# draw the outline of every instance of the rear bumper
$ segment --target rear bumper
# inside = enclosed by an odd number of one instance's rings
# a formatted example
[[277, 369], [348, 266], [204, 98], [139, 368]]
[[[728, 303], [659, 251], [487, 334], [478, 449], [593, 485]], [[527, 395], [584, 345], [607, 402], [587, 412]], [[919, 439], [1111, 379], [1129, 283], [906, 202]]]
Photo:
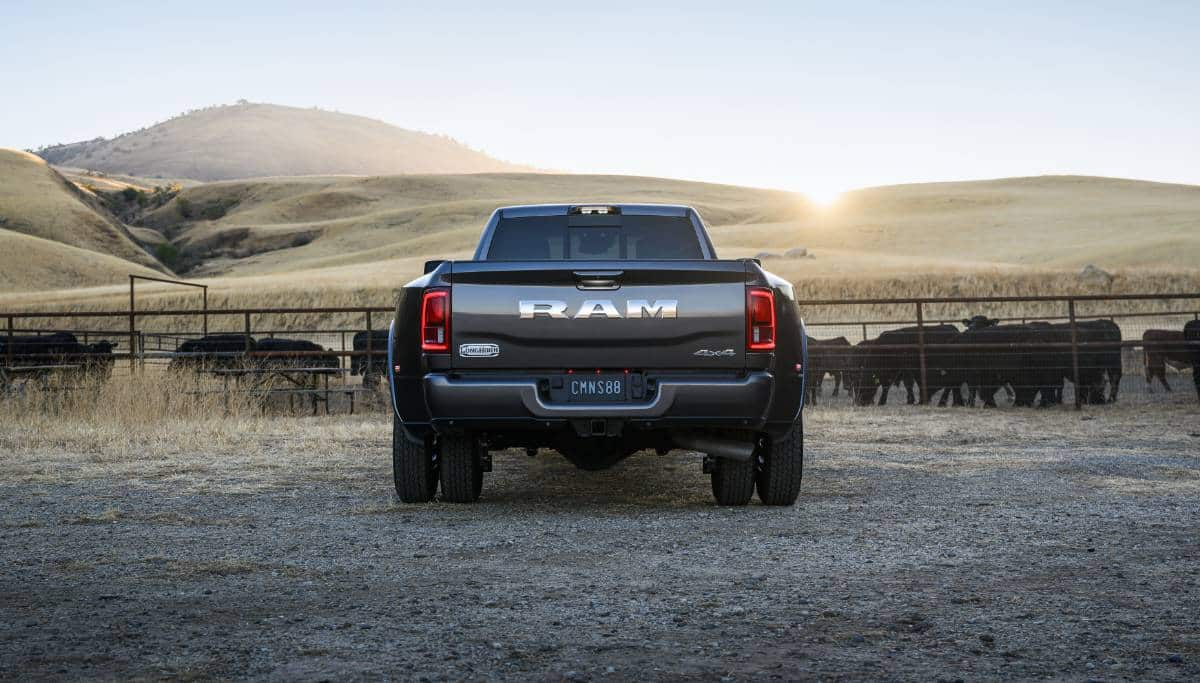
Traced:
[[435, 373], [424, 376], [425, 398], [434, 426], [466, 427], [501, 424], [516, 427], [551, 429], [562, 427], [565, 420], [586, 419], [626, 420], [643, 428], [667, 427], [695, 423], [758, 429], [764, 425], [770, 410], [775, 380], [769, 371], [755, 371], [740, 377], [700, 378], [663, 376], [656, 378], [658, 390], [650, 399], [618, 403], [549, 403], [539, 391], [537, 378], [452, 378], [445, 374]]

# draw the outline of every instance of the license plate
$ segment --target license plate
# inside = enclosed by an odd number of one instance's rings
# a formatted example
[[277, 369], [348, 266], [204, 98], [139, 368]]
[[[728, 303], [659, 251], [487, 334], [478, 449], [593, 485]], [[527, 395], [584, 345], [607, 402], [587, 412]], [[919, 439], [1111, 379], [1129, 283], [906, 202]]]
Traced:
[[611, 401], [627, 401], [628, 389], [627, 377], [623, 374], [615, 375], [597, 374], [599, 375], [568, 375], [565, 381], [569, 401], [588, 402]]

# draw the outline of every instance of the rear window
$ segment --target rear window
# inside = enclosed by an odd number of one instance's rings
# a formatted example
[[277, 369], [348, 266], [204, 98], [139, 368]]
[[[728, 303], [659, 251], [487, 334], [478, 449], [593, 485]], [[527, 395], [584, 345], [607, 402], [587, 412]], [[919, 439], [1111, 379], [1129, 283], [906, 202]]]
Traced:
[[687, 217], [623, 215], [599, 218], [560, 215], [500, 219], [495, 229], [486, 260], [698, 260], [704, 258], [696, 229]]

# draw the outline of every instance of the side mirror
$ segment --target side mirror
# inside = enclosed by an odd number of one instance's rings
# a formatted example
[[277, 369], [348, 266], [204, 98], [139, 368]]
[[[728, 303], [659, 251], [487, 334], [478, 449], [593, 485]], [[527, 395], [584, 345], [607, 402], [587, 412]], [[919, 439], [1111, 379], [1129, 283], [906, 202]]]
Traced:
[[424, 273], [427, 274], [432, 272], [446, 261], [443, 259], [438, 259], [434, 260], [429, 260], [424, 263]]

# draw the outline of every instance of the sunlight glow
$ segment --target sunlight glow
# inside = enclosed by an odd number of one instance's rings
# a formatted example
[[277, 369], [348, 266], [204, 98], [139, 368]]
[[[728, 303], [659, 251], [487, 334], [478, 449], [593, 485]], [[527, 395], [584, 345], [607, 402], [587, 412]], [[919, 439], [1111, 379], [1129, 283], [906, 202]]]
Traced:
[[805, 197], [814, 204], [822, 208], [828, 208], [836, 204], [843, 194], [843, 190], [830, 187], [826, 188], [808, 189], [802, 192]]

